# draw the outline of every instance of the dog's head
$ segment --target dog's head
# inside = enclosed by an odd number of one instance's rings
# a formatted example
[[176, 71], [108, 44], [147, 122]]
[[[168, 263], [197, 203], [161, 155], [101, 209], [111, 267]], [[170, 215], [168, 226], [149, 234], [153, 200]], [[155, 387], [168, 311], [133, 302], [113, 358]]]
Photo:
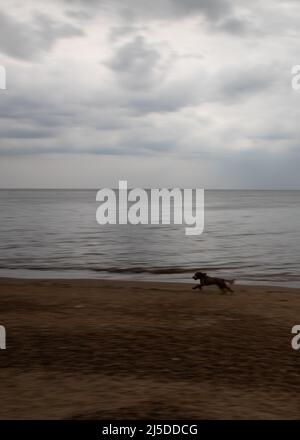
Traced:
[[193, 279], [196, 280], [201, 279], [207, 276], [207, 274], [200, 271], [198, 271], [194, 274]]

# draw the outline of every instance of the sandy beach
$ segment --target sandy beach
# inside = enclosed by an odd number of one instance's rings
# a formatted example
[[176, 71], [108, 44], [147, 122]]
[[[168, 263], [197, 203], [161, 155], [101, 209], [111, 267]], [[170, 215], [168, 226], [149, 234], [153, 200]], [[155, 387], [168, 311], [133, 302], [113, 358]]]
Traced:
[[300, 413], [300, 352], [291, 349], [291, 327], [300, 323], [300, 289], [246, 286], [235, 286], [235, 295], [221, 295], [213, 286], [201, 292], [191, 290], [192, 284], [177, 284], [96, 280], [32, 280], [0, 279], [0, 324], [5, 326], [7, 333], [7, 350], [1, 350], [1, 396], [0, 419], [114, 419], [123, 418], [140, 419], [144, 418], [161, 419], [257, 419], [298, 418]]

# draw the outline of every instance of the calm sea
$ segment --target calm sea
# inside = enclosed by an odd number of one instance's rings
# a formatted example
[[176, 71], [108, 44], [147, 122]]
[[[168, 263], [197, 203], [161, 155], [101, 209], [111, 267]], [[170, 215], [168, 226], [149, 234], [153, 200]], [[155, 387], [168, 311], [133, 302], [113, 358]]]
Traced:
[[293, 286], [300, 286], [300, 191], [205, 191], [205, 229], [203, 235], [186, 237], [183, 226], [149, 226], [143, 225], [101, 226], [96, 223], [95, 214], [97, 206], [96, 191], [40, 190], [1, 190], [0, 198], [0, 277], [12, 277], [105, 278], [168, 281], [190, 281], [195, 270], [202, 269], [212, 274], [233, 278], [239, 283], [250, 283]]

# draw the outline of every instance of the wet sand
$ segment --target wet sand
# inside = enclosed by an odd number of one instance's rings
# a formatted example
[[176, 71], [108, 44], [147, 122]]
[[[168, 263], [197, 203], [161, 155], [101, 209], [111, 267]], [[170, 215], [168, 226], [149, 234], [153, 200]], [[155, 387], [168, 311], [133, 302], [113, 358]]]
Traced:
[[300, 352], [291, 349], [291, 328], [300, 322], [300, 289], [246, 286], [235, 286], [235, 295], [221, 295], [213, 286], [201, 292], [191, 290], [192, 284], [179, 284], [85, 280], [26, 280], [0, 279], [0, 324], [7, 328], [7, 350], [0, 350], [1, 399], [0, 419], [116, 419], [120, 418], [143, 419], [259, 419], [300, 418]]

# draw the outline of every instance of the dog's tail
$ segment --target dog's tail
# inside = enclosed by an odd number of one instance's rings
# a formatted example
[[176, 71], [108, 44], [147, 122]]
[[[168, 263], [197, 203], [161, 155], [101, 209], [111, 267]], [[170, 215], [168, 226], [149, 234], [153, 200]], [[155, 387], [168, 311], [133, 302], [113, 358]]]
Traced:
[[224, 281], [232, 285], [233, 284], [235, 283], [235, 280], [233, 279], [230, 280], [226, 279]]

